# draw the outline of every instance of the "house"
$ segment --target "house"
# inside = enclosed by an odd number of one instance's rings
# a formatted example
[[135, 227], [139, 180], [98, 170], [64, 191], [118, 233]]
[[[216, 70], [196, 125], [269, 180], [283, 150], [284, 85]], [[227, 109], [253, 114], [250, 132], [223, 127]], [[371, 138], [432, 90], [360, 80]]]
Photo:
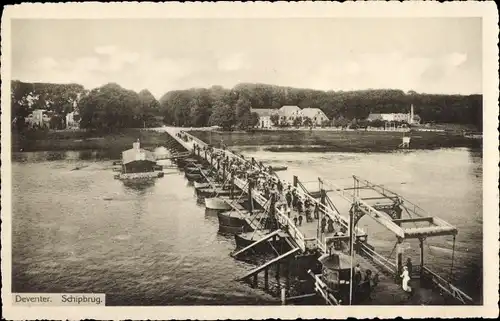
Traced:
[[43, 109], [35, 109], [25, 118], [25, 122], [27, 123], [29, 127], [36, 127], [41, 128], [45, 127], [46, 128], [50, 128], [50, 122], [51, 118], [48, 111]]
[[300, 107], [292, 105], [286, 105], [278, 109], [252, 109], [251, 112], [256, 112], [259, 116], [259, 123], [257, 127], [262, 128], [270, 128], [278, 124], [272, 124], [271, 117], [273, 115], [278, 115], [280, 124], [284, 124], [293, 125], [294, 120], [299, 117], [301, 118], [305, 117], [309, 117], [312, 121], [314, 125], [322, 125], [324, 121], [329, 121], [328, 117], [325, 115], [323, 111], [318, 108], [307, 108], [301, 109]]
[[384, 119], [382, 115], [383, 114], [377, 113], [370, 113], [366, 120], [370, 122], [378, 120], [383, 121]]
[[67, 114], [66, 115], [66, 128], [69, 129], [78, 129], [79, 127], [79, 121], [75, 120], [75, 118], [79, 116], [77, 111], [75, 111]]
[[280, 117], [280, 122], [285, 123], [289, 123], [287, 124], [292, 125], [295, 118], [300, 117], [301, 117], [300, 111], [301, 113], [301, 111], [300, 107], [293, 105], [284, 105], [278, 110], [278, 114]]
[[300, 111], [300, 115], [303, 117], [307, 117], [311, 120], [313, 125], [319, 126], [323, 124], [325, 121], [329, 121], [328, 117], [326, 115], [321, 109], [317, 108], [305, 108]]
[[156, 164], [156, 158], [153, 152], [145, 150], [140, 148], [140, 144], [139, 140], [133, 143], [133, 148], [122, 152], [122, 169], [123, 173], [135, 173], [154, 172], [154, 168]]
[[380, 121], [389, 122], [406, 122], [409, 124], [419, 124], [421, 120], [420, 116], [414, 114], [413, 105], [411, 105], [410, 112], [408, 113], [370, 113], [368, 117], [367, 116], [367, 121], [382, 120]]
[[273, 124], [271, 120], [271, 115], [277, 113], [276, 109], [251, 109], [251, 112], [254, 112], [258, 114], [259, 118], [259, 122], [257, 126], [255, 127], [262, 128], [270, 128], [274, 125]]

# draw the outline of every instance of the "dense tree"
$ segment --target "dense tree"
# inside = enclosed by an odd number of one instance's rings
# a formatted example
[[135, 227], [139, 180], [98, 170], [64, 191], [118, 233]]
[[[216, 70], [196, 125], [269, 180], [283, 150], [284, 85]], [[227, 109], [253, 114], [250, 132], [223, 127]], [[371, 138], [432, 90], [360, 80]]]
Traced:
[[137, 121], [143, 124], [144, 127], [150, 127], [155, 125], [155, 116], [159, 116], [161, 114], [160, 110], [160, 106], [158, 101], [152, 94], [149, 90], [143, 88], [138, 94], [140, 100], [140, 104], [138, 114]]
[[[32, 110], [37, 108], [49, 110], [61, 116], [70, 111], [84, 106], [85, 110], [81, 116], [86, 128], [117, 126], [150, 126], [154, 116], [163, 116], [164, 122], [171, 125], [200, 127], [215, 123], [224, 123], [226, 130], [235, 126], [245, 129], [251, 127], [255, 120], [251, 113], [252, 109], [268, 108], [277, 109], [284, 105], [296, 105], [302, 108], [308, 107], [321, 109], [332, 121], [332, 125], [346, 127], [353, 119], [364, 120], [371, 113], [408, 113], [413, 103], [415, 113], [421, 117], [422, 122], [471, 124], [482, 130], [482, 95], [432, 95], [392, 89], [347, 91], [324, 91], [260, 84], [242, 83], [229, 90], [217, 85], [206, 89], [198, 88], [170, 91], [163, 95], [158, 102], [149, 91], [144, 90], [137, 94], [119, 87], [107, 85], [88, 92], [81, 85], [33, 84], [13, 81], [11, 94], [12, 108], [12, 123], [20, 127], [24, 124], [24, 119]], [[114, 114], [118, 115], [118, 121], [104, 120]], [[276, 125], [281, 125], [277, 116], [272, 116], [272, 122]]]
[[250, 127], [252, 127], [252, 128], [257, 126], [259, 122], [259, 116], [256, 112], [252, 112], [250, 116]]
[[116, 128], [139, 127], [141, 126], [143, 114], [141, 110], [141, 101], [139, 95], [133, 91], [125, 89], [114, 83], [110, 83], [98, 88], [94, 89], [80, 101], [79, 107], [81, 118], [80, 127], [92, 129], [102, 129], [110, 131]]
[[313, 126], [313, 122], [312, 122], [311, 118], [310, 118], [306, 116], [302, 120], [302, 125], [306, 127], [311, 127]]
[[252, 126], [251, 111], [251, 104], [247, 97], [244, 96], [246, 95], [240, 94], [235, 107], [235, 117], [236, 125], [242, 129], [247, 129], [254, 126]]
[[24, 118], [32, 111], [36, 109], [44, 109], [53, 113], [57, 117], [62, 119], [62, 124], [57, 127], [64, 127], [65, 115], [75, 109], [80, 99], [85, 95], [86, 91], [82, 85], [76, 84], [62, 84], [40, 83], [27, 83], [15, 80], [11, 82], [11, 119], [14, 129], [22, 130], [25, 124]]
[[229, 105], [223, 102], [218, 102], [214, 107], [209, 123], [213, 126], [219, 126], [226, 130], [231, 130], [235, 123], [235, 116], [233, 108]]
[[270, 120], [274, 126], [279, 126], [280, 124], [280, 116], [277, 114], [273, 114], [270, 116]]
[[297, 127], [297, 128], [301, 126], [302, 124], [302, 118], [300, 117], [295, 117], [293, 120], [293, 126]]

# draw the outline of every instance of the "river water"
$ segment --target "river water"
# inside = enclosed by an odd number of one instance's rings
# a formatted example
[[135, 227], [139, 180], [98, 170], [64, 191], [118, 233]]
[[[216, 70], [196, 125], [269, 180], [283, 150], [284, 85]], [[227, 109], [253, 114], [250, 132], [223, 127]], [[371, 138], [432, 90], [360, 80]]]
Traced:
[[[259, 290], [233, 280], [253, 267], [233, 259], [228, 255], [235, 247], [233, 238], [218, 234], [217, 218], [196, 204], [194, 190], [176, 169], [167, 170], [166, 176], [147, 186], [127, 186], [113, 177], [112, 158], [118, 155], [87, 151], [83, 152], [52, 152], [18, 153], [13, 155], [12, 171], [13, 179], [12, 292], [86, 292], [107, 293], [107, 305], [165, 305], [276, 304], [277, 300]], [[273, 153], [254, 147], [239, 147], [239, 151], [263, 161], [288, 166], [288, 170], [279, 174], [291, 181], [292, 174], [312, 180], [319, 176], [334, 182], [348, 182], [347, 177], [355, 174], [399, 192], [431, 213], [458, 227], [453, 274], [458, 286], [477, 298], [482, 288], [482, 156], [464, 149], [454, 149], [376, 154], [314, 153]], [[449, 276], [453, 242], [451, 238], [441, 237], [428, 240], [426, 248], [426, 263], [443, 276]], [[369, 232], [371, 241], [378, 251], [389, 254], [393, 248], [395, 237], [367, 218], [362, 218], [359, 224]], [[415, 244], [410, 244], [408, 254], [415, 250]]]

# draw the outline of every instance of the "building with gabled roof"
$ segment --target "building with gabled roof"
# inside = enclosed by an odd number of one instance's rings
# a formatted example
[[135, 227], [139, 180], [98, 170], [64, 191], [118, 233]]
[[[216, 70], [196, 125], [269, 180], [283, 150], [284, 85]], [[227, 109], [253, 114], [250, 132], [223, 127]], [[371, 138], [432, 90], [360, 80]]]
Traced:
[[312, 124], [317, 125], [322, 125], [325, 121], [329, 121], [329, 119], [326, 115], [321, 109], [317, 108], [305, 108], [300, 111], [300, 115], [304, 118], [304, 117], [308, 117], [312, 122]]
[[253, 109], [252, 107], [251, 112], [257, 113], [259, 117], [259, 122], [257, 126], [259, 128], [270, 128], [274, 125], [271, 121], [271, 115], [279, 113], [277, 109], [269, 109], [271, 108], [265, 109]]

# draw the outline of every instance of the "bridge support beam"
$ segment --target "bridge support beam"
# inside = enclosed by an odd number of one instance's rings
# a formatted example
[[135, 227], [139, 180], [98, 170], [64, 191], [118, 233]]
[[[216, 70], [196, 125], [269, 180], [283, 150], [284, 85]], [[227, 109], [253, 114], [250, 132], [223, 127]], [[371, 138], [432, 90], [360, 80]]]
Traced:
[[234, 172], [235, 171], [231, 170], [230, 175], [230, 198], [233, 199], [234, 199]]
[[397, 267], [396, 276], [398, 280], [399, 278], [399, 276], [402, 270], [403, 264], [403, 245], [402, 247], [403, 240], [402, 238], [398, 238], [396, 248], [396, 269]]
[[424, 239], [422, 238], [419, 239], [420, 251], [420, 276], [422, 280], [422, 276], [424, 268]]
[[267, 292], [269, 289], [269, 280], [268, 269], [267, 267], [264, 271], [264, 281], [265, 291]]
[[250, 215], [254, 214], [253, 213], [253, 201], [252, 192], [253, 184], [252, 179], [249, 179], [248, 182], [248, 193], [249, 211]]

